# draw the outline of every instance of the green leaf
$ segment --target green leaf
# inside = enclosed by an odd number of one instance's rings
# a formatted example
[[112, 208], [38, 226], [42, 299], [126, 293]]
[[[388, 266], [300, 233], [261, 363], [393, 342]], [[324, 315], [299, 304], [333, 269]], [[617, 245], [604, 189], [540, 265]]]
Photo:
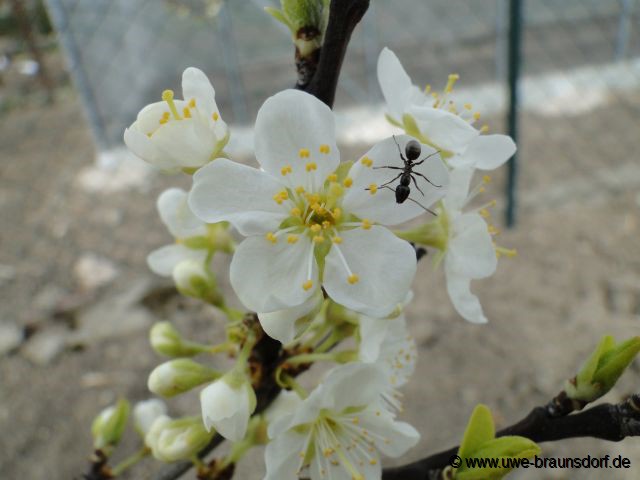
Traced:
[[282, 23], [290, 29], [293, 35], [295, 32], [294, 27], [290, 21], [282, 11], [278, 9], [271, 7], [265, 7], [265, 11], [278, 21]]
[[601, 360], [601, 358], [605, 352], [613, 347], [615, 343], [614, 337], [606, 334], [601, 340], [596, 348], [581, 368], [576, 377], [576, 381], [577, 385], [591, 382]]
[[610, 390], [615, 384], [619, 378], [640, 351], [640, 337], [634, 337], [619, 344], [604, 354], [601, 359], [600, 366], [593, 377], [593, 381], [603, 384], [606, 391]]
[[497, 460], [497, 466], [492, 466], [469, 468], [464, 461], [455, 476], [456, 480], [476, 480], [501, 479], [510, 472], [513, 468], [502, 466], [509, 463], [509, 459], [519, 459], [530, 458], [538, 454], [542, 451], [536, 443], [524, 437], [514, 436], [505, 436], [488, 441], [480, 448], [475, 451], [472, 456], [462, 458], [472, 458]]
[[484, 444], [495, 438], [495, 428], [492, 416], [489, 408], [485, 405], [479, 404], [474, 409], [465, 430], [464, 436], [458, 451], [458, 455], [463, 458], [467, 458], [473, 455], [474, 452]]

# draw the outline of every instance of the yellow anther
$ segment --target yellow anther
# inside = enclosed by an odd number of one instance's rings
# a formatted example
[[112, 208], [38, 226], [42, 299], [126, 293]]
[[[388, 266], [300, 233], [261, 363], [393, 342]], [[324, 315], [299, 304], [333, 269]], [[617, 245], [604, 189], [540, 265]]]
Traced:
[[322, 228], [321, 225], [316, 223], [317, 224], [314, 224], [309, 227], [312, 232], [315, 233], [316, 233], [320, 232]]
[[295, 207], [293, 208], [292, 208], [290, 212], [291, 216], [298, 217], [300, 217], [302, 214], [301, 210], [299, 208]]
[[288, 192], [285, 190], [281, 190], [283, 191], [279, 192], [280, 197], [284, 200], [288, 200], [289, 198]]
[[171, 90], [164, 90], [162, 94], [162, 98], [168, 105], [171, 112], [175, 118], [176, 119], [181, 119], [174, 102], [174, 92]]
[[301, 148], [300, 150], [299, 148], [299, 153], [298, 153], [300, 158], [308, 158], [310, 154], [309, 150], [305, 148]]
[[458, 74], [450, 74], [448, 78], [448, 81], [444, 91], [447, 93], [451, 93], [456, 82], [460, 78]]
[[496, 252], [496, 256], [498, 257], [505, 256], [509, 258], [513, 257], [517, 255], [517, 250], [515, 249], [508, 249], [503, 247], [499, 247], [494, 244], [494, 247]]
[[170, 113], [165, 111], [162, 115], [159, 121], [160, 124], [164, 124], [168, 122], [170, 118]]
[[497, 235], [500, 233], [498, 229], [493, 225], [488, 225], [488, 230], [491, 235]]
[[343, 182], [343, 185], [348, 188], [352, 186], [353, 182], [353, 181], [350, 177], [346, 177]]
[[340, 218], [342, 214], [342, 212], [340, 208], [334, 208], [333, 212], [332, 210], [332, 215], [335, 220], [336, 218], [336, 220]]
[[295, 188], [295, 192], [298, 194], [301, 194], [305, 192], [305, 191], [304, 187], [300, 186], [299, 186]]
[[183, 110], [183, 116], [186, 118], [191, 118], [191, 114], [189, 109], [188, 107], [184, 107]]
[[432, 88], [430, 84], [426, 84], [425, 89], [424, 87], [424, 92], [425, 94], [429, 94], [431, 90], [431, 88]]
[[359, 421], [360, 423], [359, 417], [355, 417], [352, 419], [352, 423], [357, 424], [355, 425], [359, 424]]
[[452, 113], [457, 114], [458, 112], [455, 106], [454, 105], [450, 105], [448, 109], [448, 111]]
[[274, 244], [278, 243], [277, 242], [277, 238], [272, 232], [268, 232], [265, 237], [268, 241]]
[[327, 229], [331, 227], [333, 225], [327, 220], [326, 220], [322, 222], [322, 227], [325, 229]]
[[362, 228], [366, 230], [369, 230], [372, 226], [371, 221], [367, 219], [363, 219], [362, 222]]
[[219, 114], [216, 112], [215, 111], [212, 115], [212, 119], [215, 123], [216, 120], [217, 122], [219, 118]]
[[330, 153], [330, 149], [329, 145], [323, 144], [324, 145], [320, 145], [319, 149], [320, 153], [324, 154], [328, 154]]
[[497, 205], [497, 201], [494, 199], [489, 202], [488, 207], [495, 207]]
[[168, 123], [169, 120], [166, 118], [161, 118], [159, 121], [160, 124], [164, 124]]
[[471, 103], [466, 103], [462, 106], [467, 110], [471, 110], [473, 107]]
[[343, 241], [342, 237], [336, 236], [332, 238], [332, 242], [336, 244], [341, 244]]
[[317, 166], [315, 162], [310, 162], [306, 164], [306, 168], [305, 166], [307, 172], [313, 171], [317, 169]]
[[361, 159], [361, 163], [367, 167], [371, 167], [373, 163], [373, 162], [370, 158], [365, 156]]
[[338, 177], [335, 173], [331, 173], [327, 178], [329, 182], [337, 182], [338, 178]]
[[302, 288], [306, 291], [310, 290], [312, 288], [313, 284], [312, 280], [307, 280], [302, 284]]
[[486, 190], [487, 189], [483, 186], [481, 186], [478, 188], [478, 192], [480, 193], [484, 193]]
[[348, 283], [352, 285], [356, 284], [359, 280], [359, 276], [356, 274], [351, 274], [347, 279]]
[[481, 133], [487, 133], [489, 131], [489, 127], [486, 123], [484, 126], [483, 124], [480, 130]]
[[432, 92], [431, 94], [432, 98], [437, 99], [439, 98], [439, 94], [436, 92]]
[[377, 464], [377, 460], [375, 458], [371, 458], [369, 461], [370, 465], [375, 465]]
[[323, 243], [325, 239], [324, 236], [320, 235], [317, 235], [313, 237], [313, 242], [317, 244], [322, 243]]
[[483, 182], [487, 184], [491, 182], [491, 176], [489, 175], [484, 175], [483, 178]]
[[282, 176], [286, 176], [287, 174], [292, 172], [292, 168], [290, 165], [286, 165], [281, 168], [281, 174]]
[[370, 184], [368, 189], [371, 195], [375, 195], [377, 192], [378, 188], [376, 184]]
[[332, 455], [334, 451], [332, 448], [325, 448], [323, 451], [323, 455], [326, 457], [328, 457]]
[[480, 112], [474, 112], [473, 117], [473, 119], [477, 121], [478, 120], [482, 117], [481, 116]]
[[480, 210], [479, 213], [483, 218], [489, 218], [491, 215], [488, 209], [484, 208]]
[[287, 242], [290, 244], [295, 244], [298, 240], [298, 236], [293, 234], [291, 234], [287, 236]]
[[195, 108], [196, 106], [196, 100], [197, 99], [193, 98], [188, 102], [188, 107], [191, 108]]

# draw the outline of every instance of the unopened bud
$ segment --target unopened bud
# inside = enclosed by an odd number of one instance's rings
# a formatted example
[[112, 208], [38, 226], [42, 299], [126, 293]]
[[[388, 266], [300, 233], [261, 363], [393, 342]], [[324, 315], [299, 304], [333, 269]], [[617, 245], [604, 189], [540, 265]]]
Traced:
[[184, 295], [201, 299], [218, 306], [223, 304], [222, 298], [217, 290], [217, 286], [214, 278], [205, 268], [203, 262], [193, 259], [187, 259], [177, 264], [173, 270], [172, 274], [177, 290]]
[[180, 460], [190, 459], [206, 446], [215, 432], [210, 433], [206, 431], [199, 417], [187, 417], [173, 420], [169, 416], [164, 415], [157, 418], [153, 423], [145, 438], [145, 443], [152, 451], [153, 456], [157, 459], [164, 462], [174, 462]]
[[148, 387], [150, 391], [158, 395], [166, 397], [171, 397], [188, 391], [204, 383], [214, 380], [220, 376], [218, 372], [189, 359], [176, 359], [164, 363], [156, 367], [151, 373], [148, 379]]
[[143, 437], [150, 431], [151, 426], [156, 419], [167, 414], [167, 406], [161, 399], [149, 399], [148, 400], [139, 402], [135, 406], [133, 412], [135, 428]]
[[115, 446], [119, 443], [128, 419], [130, 407], [127, 399], [120, 399], [116, 405], [105, 408], [94, 420], [91, 429], [95, 448], [103, 450], [108, 449]]
[[185, 340], [174, 326], [170, 322], [165, 321], [158, 322], [151, 328], [149, 338], [152, 348], [159, 354], [171, 357], [187, 357], [195, 355], [207, 349], [204, 346]]

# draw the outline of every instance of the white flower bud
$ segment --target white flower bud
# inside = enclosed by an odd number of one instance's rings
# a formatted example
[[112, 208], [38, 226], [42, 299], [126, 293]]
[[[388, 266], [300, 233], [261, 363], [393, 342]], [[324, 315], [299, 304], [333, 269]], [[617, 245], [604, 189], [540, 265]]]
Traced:
[[149, 338], [152, 348], [159, 354], [171, 357], [183, 357], [192, 356], [202, 352], [203, 350], [202, 346], [193, 343], [188, 341], [184, 340], [178, 331], [170, 322], [165, 321], [163, 322], [158, 322], [151, 328]]
[[176, 359], [164, 363], [156, 367], [151, 373], [148, 380], [148, 387], [150, 391], [158, 395], [166, 397], [171, 397], [186, 392], [197, 386], [219, 377], [219, 373], [200, 364], [189, 359]]
[[105, 449], [117, 445], [119, 442], [127, 422], [130, 408], [128, 402], [124, 399], [120, 399], [116, 405], [108, 407], [101, 411], [93, 421], [91, 430], [94, 441], [94, 447], [97, 449]]
[[240, 441], [245, 436], [249, 419], [256, 406], [256, 396], [246, 375], [232, 371], [202, 390], [200, 396], [203, 420], [206, 430], [214, 428], [224, 437], [233, 441]]
[[152, 451], [152, 455], [157, 459], [164, 462], [174, 462], [180, 460], [191, 458], [206, 446], [214, 433], [209, 433], [205, 430], [199, 417], [189, 417], [173, 420], [166, 415], [162, 415], [155, 420], [145, 438], [145, 443]]
[[149, 431], [154, 421], [161, 416], [166, 415], [167, 411], [167, 406], [161, 399], [149, 399], [137, 403], [134, 408], [133, 412], [135, 425], [136, 430], [144, 437]]

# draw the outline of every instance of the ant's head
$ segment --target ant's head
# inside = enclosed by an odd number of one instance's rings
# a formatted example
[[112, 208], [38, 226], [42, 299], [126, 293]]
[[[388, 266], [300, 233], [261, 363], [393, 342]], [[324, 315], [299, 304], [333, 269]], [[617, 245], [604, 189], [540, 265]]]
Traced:
[[421, 148], [420, 143], [415, 140], [410, 140], [405, 147], [405, 153], [407, 160], [412, 161], [416, 160], [420, 156], [421, 152]]

